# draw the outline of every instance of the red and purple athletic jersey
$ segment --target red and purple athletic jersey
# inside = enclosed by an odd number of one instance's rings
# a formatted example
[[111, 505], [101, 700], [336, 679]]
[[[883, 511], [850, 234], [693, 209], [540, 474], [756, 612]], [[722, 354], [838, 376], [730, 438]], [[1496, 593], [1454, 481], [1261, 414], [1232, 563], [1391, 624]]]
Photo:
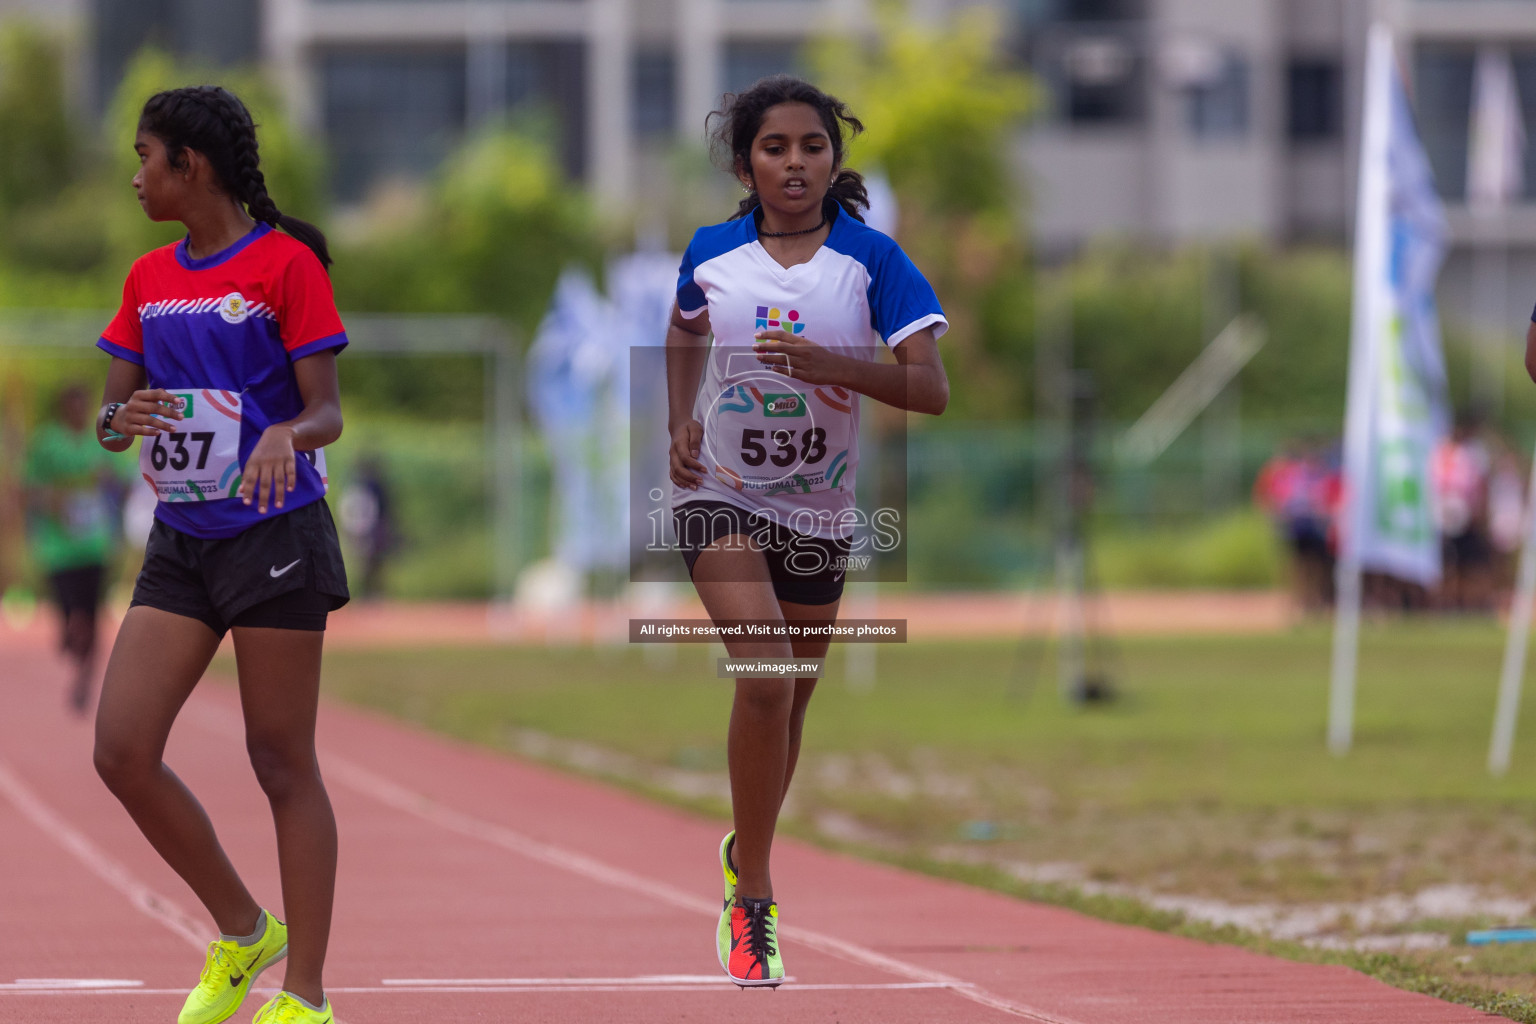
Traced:
[[[343, 348], [348, 340], [335, 307], [330, 279], [316, 255], [300, 241], [260, 223], [250, 233], [222, 252], [194, 260], [187, 254], [185, 241], [157, 249], [135, 260], [124, 286], [122, 305], [97, 344], [105, 352], [145, 367], [147, 388], [210, 389], [239, 395], [241, 413], [238, 465], [243, 466], [267, 426], [296, 417], [304, 407], [292, 363], [315, 353]], [[267, 517], [235, 497], [158, 502], [156, 517], [178, 530], [202, 538], [230, 538]], [[310, 452], [297, 458], [297, 484], [280, 511], [291, 511], [323, 498], [326, 486]]]

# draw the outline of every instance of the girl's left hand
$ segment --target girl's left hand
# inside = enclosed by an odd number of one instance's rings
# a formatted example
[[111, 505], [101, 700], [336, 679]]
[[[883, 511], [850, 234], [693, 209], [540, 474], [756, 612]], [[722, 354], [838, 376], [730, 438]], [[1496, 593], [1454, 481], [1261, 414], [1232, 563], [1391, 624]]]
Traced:
[[296, 459], [293, 443], [293, 429], [287, 426], [275, 425], [265, 430], [244, 466], [239, 495], [245, 505], [250, 505], [254, 497], [259, 514], [267, 512], [270, 497], [273, 508], [282, 509], [285, 494], [293, 491], [296, 485]]
[[756, 333], [753, 347], [759, 361], [774, 371], [796, 380], [811, 384], [824, 385], [839, 383], [840, 364], [846, 359], [806, 338], [797, 336], [782, 330], [763, 330]]

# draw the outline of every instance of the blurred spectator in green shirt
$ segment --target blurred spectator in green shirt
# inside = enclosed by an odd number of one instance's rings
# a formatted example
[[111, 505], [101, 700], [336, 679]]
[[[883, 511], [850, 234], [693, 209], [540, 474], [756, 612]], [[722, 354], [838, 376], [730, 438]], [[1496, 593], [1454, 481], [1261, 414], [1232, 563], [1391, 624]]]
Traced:
[[78, 713], [86, 713], [94, 684], [98, 610], [102, 600], [105, 573], [118, 545], [121, 496], [115, 455], [99, 445], [87, 392], [83, 386], [70, 385], [59, 395], [55, 419], [38, 426], [29, 443], [24, 476], [27, 498], [29, 535], [32, 557], [48, 578], [51, 595], [62, 615], [61, 649], [74, 661], [75, 674], [68, 701]]

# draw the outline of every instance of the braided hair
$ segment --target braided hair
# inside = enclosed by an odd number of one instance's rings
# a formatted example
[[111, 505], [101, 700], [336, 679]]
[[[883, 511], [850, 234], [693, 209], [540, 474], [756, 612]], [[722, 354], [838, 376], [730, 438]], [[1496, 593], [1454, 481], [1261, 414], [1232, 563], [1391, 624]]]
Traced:
[[332, 263], [324, 234], [314, 225], [281, 212], [269, 194], [260, 167], [255, 125], [247, 108], [235, 95], [220, 86], [206, 85], [180, 88], [157, 93], [146, 102], [139, 121], [138, 130], [158, 137], [164, 144], [170, 165], [179, 169], [185, 165], [185, 150], [194, 149], [207, 159], [227, 193], [246, 208], [253, 220], [280, 228], [307, 245], [327, 268]]
[[[750, 169], [751, 149], [768, 110], [781, 103], [802, 102], [817, 111], [831, 143], [835, 165], [841, 167], [844, 155], [844, 126], [852, 137], [864, 131], [863, 123], [849, 111], [845, 104], [802, 79], [790, 75], [780, 74], [762, 79], [741, 93], [725, 97], [723, 107], [710, 115], [709, 122], [718, 122], [710, 134], [718, 162], [734, 175]], [[824, 208], [829, 217], [837, 205], [858, 221], [863, 221], [862, 211], [868, 209], [869, 202], [862, 175], [845, 167], [839, 171], [824, 200]], [[761, 203], [754, 185], [742, 200], [731, 220], [747, 216]]]

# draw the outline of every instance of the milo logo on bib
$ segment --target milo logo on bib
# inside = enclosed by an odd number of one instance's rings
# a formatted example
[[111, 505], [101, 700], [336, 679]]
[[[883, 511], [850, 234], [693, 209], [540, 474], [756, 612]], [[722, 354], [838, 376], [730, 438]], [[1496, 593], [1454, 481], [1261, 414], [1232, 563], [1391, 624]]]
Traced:
[[763, 412], [765, 417], [802, 417], [806, 415], [806, 405], [804, 396], [797, 393], [764, 393], [763, 398]]

